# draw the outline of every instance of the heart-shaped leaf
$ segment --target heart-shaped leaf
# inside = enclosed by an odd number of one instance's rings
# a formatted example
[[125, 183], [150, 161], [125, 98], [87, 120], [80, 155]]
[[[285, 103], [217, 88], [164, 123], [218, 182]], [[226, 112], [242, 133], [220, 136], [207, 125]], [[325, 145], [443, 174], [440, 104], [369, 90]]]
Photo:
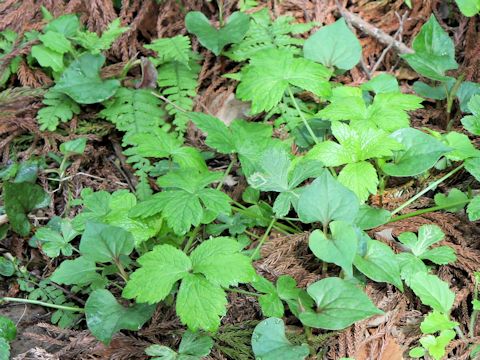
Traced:
[[229, 18], [226, 24], [219, 29], [215, 28], [206, 17], [203, 13], [196, 11], [187, 13], [185, 20], [186, 27], [189, 32], [197, 36], [201, 44], [218, 56], [226, 45], [240, 42], [244, 37], [249, 27], [249, 16], [241, 12], [234, 12]]

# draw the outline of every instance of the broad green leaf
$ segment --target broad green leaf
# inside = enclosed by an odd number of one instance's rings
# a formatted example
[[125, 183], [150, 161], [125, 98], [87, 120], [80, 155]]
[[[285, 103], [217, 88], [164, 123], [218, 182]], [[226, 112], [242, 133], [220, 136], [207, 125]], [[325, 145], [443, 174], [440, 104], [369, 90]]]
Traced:
[[17, 334], [17, 330], [14, 322], [7, 317], [0, 315], [0, 338], [2, 338], [9, 342], [14, 340]]
[[465, 168], [479, 183], [480, 181], [480, 158], [470, 158], [465, 161]]
[[81, 254], [86, 258], [100, 263], [107, 262], [117, 262], [121, 254], [122, 255], [130, 255], [134, 248], [134, 238], [130, 233], [120, 227], [89, 221], [86, 225], [85, 230], [81, 238], [79, 249]]
[[319, 221], [323, 224], [327, 224], [333, 220], [339, 220], [352, 223], [356, 217], [359, 209], [359, 202], [355, 194], [335, 180], [328, 171], [324, 171], [322, 174], [302, 191], [298, 203], [298, 213], [300, 218], [303, 222], [308, 223]]
[[456, 337], [456, 332], [453, 330], [443, 330], [440, 335], [436, 337], [432, 335], [428, 335], [423, 337], [419, 340], [423, 347], [428, 351], [429, 355], [433, 357], [434, 360], [441, 360], [444, 356], [446, 352], [446, 348], [449, 343]]
[[445, 137], [448, 146], [454, 149], [446, 155], [446, 158], [453, 161], [462, 161], [469, 158], [476, 157], [480, 157], [480, 150], [476, 149], [468, 137], [464, 134], [456, 132], [449, 132]]
[[[39, 36], [39, 40], [49, 49], [57, 53], [64, 54], [68, 52], [72, 51], [72, 46], [70, 42], [63, 34], [56, 32], [48, 31], [43, 34]], [[62, 61], [62, 67], [63, 65], [63, 59]]]
[[480, 93], [480, 84], [473, 82], [467, 81], [463, 81], [460, 85], [456, 93], [457, 100], [460, 102], [460, 110], [464, 113], [474, 113], [469, 107], [470, 100], [476, 95]]
[[132, 274], [126, 286], [123, 291], [122, 296], [129, 299], [136, 298], [137, 302], [146, 302], [152, 304], [163, 300], [171, 291], [174, 284], [179, 280], [185, 277], [191, 269], [192, 265], [190, 259], [181, 251], [170, 245], [160, 245], [153, 248], [153, 250], [143, 255], [137, 260], [141, 267]]
[[178, 354], [173, 350], [166, 346], [165, 346], [154, 344], [155, 345], [151, 345], [145, 349], [145, 354], [154, 357], [154, 358], [150, 360], [177, 360], [178, 358]]
[[92, 334], [98, 339], [108, 346], [114, 334], [123, 329], [137, 331], [142, 327], [145, 322], [149, 320], [155, 310], [155, 306], [141, 304], [137, 304], [127, 308], [119, 304], [113, 295], [107, 290], [95, 290], [90, 295], [85, 305], [85, 312], [87, 325]]
[[[427, 84], [421, 81], [417, 81], [413, 84], [413, 88], [416, 94], [425, 98], [437, 100], [442, 100], [446, 99], [447, 95], [447, 90], [444, 83], [440, 85], [434, 87]], [[450, 82], [446, 83], [449, 84]]]
[[166, 38], [160, 38], [153, 41], [149, 44], [144, 45], [145, 48], [152, 50], [156, 52], [156, 59], [163, 63], [171, 61], [176, 61], [184, 64], [189, 68], [189, 57], [191, 50], [190, 40], [188, 36], [178, 35], [177, 36]]
[[455, 48], [452, 40], [439, 24], [433, 13], [430, 18], [422, 27], [420, 32], [414, 39], [412, 47], [415, 52], [414, 54], [404, 54], [402, 56], [415, 71], [424, 76], [434, 80], [443, 81], [448, 79], [445, 75], [445, 71], [457, 69], [458, 65], [455, 59]]
[[237, 97], [243, 100], [252, 102], [252, 106], [251, 111], [253, 115], [263, 111], [269, 111], [279, 103], [282, 99], [286, 90], [292, 85], [311, 92], [316, 95], [322, 97], [328, 96], [330, 92], [330, 85], [328, 82], [331, 72], [322, 65], [303, 58], [294, 58], [290, 51], [285, 50], [269, 49], [257, 53], [247, 66], [242, 70], [242, 79], [236, 90]]
[[421, 256], [432, 245], [442, 240], [445, 236], [441, 229], [437, 225], [423, 225], [419, 228], [418, 233], [418, 239], [414, 233], [410, 232], [404, 232], [398, 236], [399, 241], [409, 248], [415, 256]]
[[197, 36], [200, 43], [208, 49], [218, 56], [227, 44], [239, 43], [243, 39], [249, 28], [250, 19], [248, 15], [242, 12], [233, 12], [229, 17], [225, 25], [219, 29], [212, 26], [210, 22], [204, 14], [198, 11], [188, 12], [185, 18], [185, 23], [187, 30]]
[[12, 261], [8, 260], [4, 257], [0, 257], [0, 275], [8, 277], [13, 275], [15, 272], [15, 267]]
[[35, 234], [36, 239], [41, 243], [41, 247], [43, 252], [48, 256], [53, 258], [59, 256], [61, 252], [65, 256], [71, 256], [73, 250], [71, 245], [69, 244], [79, 233], [72, 228], [71, 223], [67, 220], [62, 220], [61, 225], [61, 231], [59, 232], [47, 227], [43, 227], [38, 229]]
[[467, 208], [467, 213], [470, 221], [475, 221], [480, 219], [480, 196], [475, 196], [468, 205]]
[[468, 201], [468, 196], [460, 190], [454, 188], [449, 191], [448, 195], [440, 193], [435, 194], [434, 199], [436, 206], [445, 206], [445, 211], [458, 212], [464, 208]]
[[180, 355], [179, 360], [188, 360], [189, 356], [201, 358], [207, 356], [210, 352], [214, 344], [213, 340], [210, 336], [199, 333], [195, 333], [189, 330], [188, 330], [182, 335], [182, 339], [179, 346], [179, 353]]
[[383, 93], [396, 92], [400, 92], [400, 90], [397, 79], [392, 74], [383, 73], [374, 77], [367, 82], [361, 85], [361, 87], [363, 90], [375, 92], [376, 94]]
[[420, 325], [420, 328], [423, 334], [433, 334], [440, 331], [451, 329], [460, 324], [450, 320], [449, 316], [443, 313], [434, 310], [426, 316]]
[[281, 299], [278, 294], [277, 289], [271, 282], [266, 279], [262, 277], [257, 275], [254, 280], [251, 284], [258, 292], [265, 293], [258, 297], [258, 301], [262, 310], [262, 314], [266, 317], [283, 317], [285, 309]]
[[449, 246], [439, 246], [426, 251], [418, 258], [424, 260], [428, 260], [438, 265], [444, 265], [455, 262], [457, 258], [456, 255], [455, 250]]
[[414, 176], [422, 173], [434, 166], [438, 159], [443, 155], [449, 152], [451, 149], [435, 138], [419, 130], [411, 128], [405, 128], [394, 132], [391, 137], [404, 145], [404, 149], [396, 152], [391, 163], [386, 163], [381, 166], [382, 170], [387, 174], [391, 176], [400, 177]]
[[196, 112], [190, 114], [191, 121], [204, 132], [207, 133], [207, 138], [205, 142], [207, 145], [215, 149], [221, 153], [227, 154], [229, 153], [236, 152], [234, 137], [230, 128], [223, 122], [217, 118], [207, 114]]
[[327, 238], [321, 230], [317, 230], [313, 231], [309, 238], [309, 248], [317, 257], [323, 261], [336, 264], [342, 268], [348, 276], [353, 276], [352, 264], [357, 250], [357, 237], [354, 228], [348, 223], [341, 221], [333, 221], [328, 225], [330, 226], [331, 236]]
[[307, 288], [307, 292], [316, 301], [316, 311], [312, 310], [306, 311], [300, 314], [300, 319], [304, 325], [329, 330], [338, 330], [346, 328], [355, 322], [369, 317], [374, 315], [383, 314], [381, 310], [377, 309], [371, 301], [362, 290], [348, 282], [339, 278], [334, 277], [330, 277], [314, 283]]
[[84, 153], [87, 139], [83, 137], [74, 140], [68, 141], [60, 145], [60, 149], [61, 153], [68, 156], [75, 155], [80, 155]]
[[341, 171], [338, 177], [338, 181], [354, 192], [361, 202], [365, 202], [371, 194], [376, 194], [379, 181], [376, 170], [372, 164], [363, 160], [362, 162], [347, 164]]
[[31, 54], [38, 62], [41, 66], [45, 68], [49, 67], [55, 72], [61, 72], [64, 70], [63, 53], [57, 52], [49, 48], [44, 45], [34, 45], [31, 50]]
[[360, 206], [358, 214], [354, 222], [354, 224], [362, 230], [369, 230], [382, 225], [388, 222], [391, 217], [391, 213], [385, 209], [377, 208], [372, 207], [364, 204]]
[[413, 358], [419, 358], [424, 356], [426, 351], [425, 350], [423, 347], [414, 347], [416, 348], [412, 348], [409, 352], [409, 356]]
[[476, 94], [478, 95], [473, 95], [470, 99], [468, 103], [468, 108], [472, 115], [466, 116], [461, 120], [462, 124], [465, 128], [467, 130], [471, 133], [475, 135], [480, 135], [480, 95]]
[[182, 190], [175, 190], [173, 196], [169, 198], [171, 200], [164, 204], [163, 212], [164, 216], [167, 220], [169, 226], [173, 229], [176, 234], [182, 235], [188, 232], [192, 225], [196, 226], [200, 224], [204, 214], [202, 206], [198, 197]]
[[226, 309], [227, 301], [225, 292], [221, 287], [208, 281], [203, 275], [197, 274], [187, 274], [182, 281], [177, 297], [176, 306], [176, 311], [182, 323], [187, 325], [190, 330], [194, 331], [201, 329], [208, 331], [215, 332], [220, 325], [220, 318], [226, 314]]
[[90, 104], [102, 102], [114, 95], [117, 90], [120, 86], [119, 80], [114, 79], [106, 80], [102, 80], [99, 75], [100, 70], [105, 61], [104, 55], [93, 55], [88, 53], [84, 53], [67, 68], [55, 85], [54, 89], [69, 96], [78, 103], [83, 104]]
[[360, 61], [362, 48], [359, 41], [349, 28], [343, 17], [332, 24], [324, 26], [317, 31], [306, 40], [303, 48], [305, 58], [318, 62], [330, 68], [334, 67], [345, 70], [350, 70]]
[[[232, 238], [224, 237], [220, 237], [207, 240], [203, 242], [191, 253], [190, 258], [192, 265], [193, 273], [201, 273], [211, 282], [219, 285], [223, 287], [236, 286], [240, 283], [245, 283], [253, 281], [255, 274], [250, 258], [240, 253], [241, 247], [239, 243]], [[225, 271], [228, 267], [229, 271]]]
[[81, 256], [71, 260], [63, 260], [55, 270], [50, 279], [52, 281], [59, 284], [72, 285], [84, 285], [99, 281], [103, 278], [97, 273], [97, 269], [95, 262], [82, 256]]
[[397, 262], [396, 256], [390, 247], [376, 240], [369, 240], [367, 243], [367, 249], [365, 255], [356, 254], [355, 258], [353, 263], [357, 269], [371, 279], [377, 282], [386, 282], [392, 284], [402, 291], [403, 291], [403, 284], [400, 275], [400, 268]]
[[412, 277], [409, 285], [413, 291], [420, 299], [423, 304], [431, 307], [438, 312], [449, 313], [453, 305], [455, 297], [454, 292], [449, 289], [449, 285], [434, 275], [428, 274], [423, 272], [419, 272]]
[[470, 17], [477, 15], [480, 11], [480, 1], [478, 0], [455, 0], [456, 3], [463, 15]]
[[30, 233], [31, 226], [27, 215], [30, 211], [48, 206], [50, 202], [50, 196], [39, 185], [27, 182], [14, 183], [8, 182], [4, 182], [3, 189], [3, 198], [5, 211], [8, 217], [11, 226], [13, 230], [22, 236], [26, 236]]
[[279, 318], [272, 317], [262, 321], [255, 328], [253, 332], [251, 341], [252, 349], [256, 359], [271, 360], [302, 360], [307, 358], [309, 354], [309, 347], [305, 344], [295, 346], [288, 340], [285, 334], [285, 327], [283, 321]]
[[427, 273], [428, 269], [422, 260], [410, 253], [404, 252], [403, 253], [397, 254], [396, 257], [398, 263], [400, 267], [400, 273], [402, 278], [406, 283], [409, 287], [412, 277], [421, 272]]
[[51, 21], [45, 25], [44, 30], [45, 33], [50, 32], [56, 32], [65, 36], [66, 37], [70, 37], [75, 35], [78, 30], [80, 25], [78, 17], [74, 14], [66, 14], [68, 15], [63, 15]]

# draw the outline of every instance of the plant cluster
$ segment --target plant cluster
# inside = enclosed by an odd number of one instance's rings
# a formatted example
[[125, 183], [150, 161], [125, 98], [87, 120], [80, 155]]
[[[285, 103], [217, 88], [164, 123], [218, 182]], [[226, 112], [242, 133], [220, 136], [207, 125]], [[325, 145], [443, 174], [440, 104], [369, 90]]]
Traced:
[[[85, 153], [86, 137], [67, 142], [60, 147], [60, 154], [22, 164], [14, 162], [1, 170], [3, 211], [9, 222], [0, 228], [1, 238], [10, 230], [30, 239], [29, 244], [60, 264], [48, 279], [38, 281], [13, 257], [0, 258], [0, 275], [17, 277], [29, 299], [5, 298], [0, 300], [36, 303], [56, 309], [51, 321], [65, 327], [78, 325], [82, 314], [91, 333], [107, 345], [119, 330], [138, 330], [150, 319], [158, 302], [171, 305], [186, 329], [177, 350], [154, 343], [145, 353], [156, 359], [199, 359], [209, 354], [227, 308], [229, 291], [256, 297], [265, 318], [251, 334], [251, 350], [257, 359], [304, 359], [317, 353], [321, 330], [342, 330], [360, 320], [383, 314], [363, 290], [367, 280], [390, 284], [403, 292], [408, 287], [430, 310], [420, 325], [420, 345], [410, 350], [410, 356], [441, 359], [449, 343], [463, 332], [451, 314], [456, 294], [434, 273], [437, 266], [456, 262], [455, 250], [440, 244], [445, 235], [437, 225], [423, 225], [415, 232], [403, 232], [398, 238], [402, 251], [396, 254], [391, 247], [368, 236], [367, 229], [432, 211], [466, 212], [470, 221], [480, 220], [480, 197], [468, 189], [453, 189], [447, 194], [436, 192], [435, 206], [410, 213], [396, 215], [422, 195], [463, 169], [480, 182], [480, 152], [465, 133], [450, 131], [453, 108], [464, 114], [462, 124], [472, 135], [480, 135], [480, 86], [446, 75], [457, 67], [454, 44], [432, 15], [413, 42], [414, 54], [403, 55], [407, 64], [434, 84], [415, 83], [416, 95], [402, 93], [395, 76], [382, 74], [359, 86], [345, 86], [331, 79], [355, 66], [361, 58], [361, 45], [343, 19], [317, 30], [305, 41], [296, 36], [311, 30], [317, 23], [295, 24], [289, 16], [272, 20], [266, 10], [251, 13], [235, 12], [216, 29], [201, 12], [189, 12], [185, 19], [187, 29], [208, 51], [242, 64], [240, 72], [226, 75], [237, 82], [236, 98], [251, 103], [250, 114], [265, 119], [260, 121], [234, 120], [229, 126], [213, 116], [192, 111], [201, 59], [192, 49], [189, 36], [156, 39], [144, 47], [152, 51], [152, 57], [128, 63], [120, 76], [106, 79], [101, 76], [106, 57], [102, 54], [126, 29], [116, 19], [101, 36], [82, 29], [77, 15], [65, 15], [55, 19], [45, 12], [46, 26], [40, 31], [26, 34], [26, 40], [39, 39], [26, 60], [48, 71], [56, 82], [46, 93], [37, 118], [42, 131], [53, 131], [91, 104], [97, 104], [98, 117], [111, 122], [122, 135], [122, 147], [140, 182], [135, 191], [119, 190], [112, 193], [87, 188], [67, 205], [80, 207], [75, 218], [55, 217], [44, 226], [32, 229], [29, 213], [49, 205], [50, 195], [36, 182], [38, 172], [52, 174], [49, 180], [57, 190], [69, 183], [67, 172], [72, 159]], [[291, 276], [281, 276], [273, 283], [257, 273], [253, 264], [272, 230], [288, 235], [310, 230], [308, 245], [324, 274], [336, 274], [301, 288]], [[371, 205], [371, 196], [381, 196], [393, 178], [422, 179], [430, 184], [393, 211]], [[409, 111], [422, 108], [422, 97], [446, 101], [446, 132], [411, 128]], [[223, 190], [226, 179], [234, 170], [249, 182], [238, 203]], [[294, 343], [287, 338], [282, 317], [291, 313], [304, 328], [305, 343]], [[201, 151], [185, 142], [184, 134], [189, 121], [204, 133], [209, 151]], [[0, 351], [7, 351], [13, 327], [0, 319]], [[123, 80], [131, 68], [142, 65], [142, 81], [129, 88]], [[211, 170], [212, 157], [230, 158], [226, 171]], [[8, 54], [16, 34], [5, 30], [0, 50]], [[479, 304], [478, 290], [472, 304], [472, 322], [468, 336], [473, 337]], [[88, 299], [81, 308], [65, 295], [63, 285], [79, 297]], [[14, 61], [1, 76], [3, 85], [16, 70]], [[463, 12], [472, 15], [470, 3], [457, 1]], [[435, 168], [446, 172], [439, 179], [430, 178]], [[243, 1], [241, 10], [254, 6], [256, 1]], [[251, 230], [265, 228], [260, 237]]]

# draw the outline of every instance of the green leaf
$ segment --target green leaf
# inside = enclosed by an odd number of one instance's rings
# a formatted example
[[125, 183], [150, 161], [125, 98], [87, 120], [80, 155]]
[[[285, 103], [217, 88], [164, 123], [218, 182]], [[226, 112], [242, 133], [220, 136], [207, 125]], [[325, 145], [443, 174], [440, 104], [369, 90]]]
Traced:
[[15, 267], [12, 261], [8, 260], [4, 257], [0, 257], [0, 275], [3, 276], [9, 277], [13, 275], [15, 272]]
[[186, 254], [170, 245], [160, 245], [153, 248], [153, 250], [143, 255], [137, 260], [141, 267], [132, 274], [123, 291], [122, 296], [129, 299], [135, 298], [137, 302], [146, 302], [152, 304], [163, 300], [171, 291], [174, 284], [179, 280], [185, 277], [192, 268], [192, 263]]
[[187, 325], [190, 330], [195, 331], [198, 329], [215, 332], [220, 325], [220, 317], [225, 315], [227, 302], [226, 295], [223, 289], [219, 286], [208, 281], [203, 275], [197, 274], [187, 274], [182, 281], [177, 297], [176, 308], [177, 314], [182, 322]]
[[443, 358], [446, 352], [446, 348], [450, 341], [456, 337], [456, 332], [453, 330], [443, 330], [437, 338], [432, 335], [428, 335], [420, 339], [420, 342], [422, 345], [435, 360], [439, 360]]
[[331, 277], [315, 282], [306, 289], [308, 293], [315, 301], [317, 306], [315, 311], [311, 310], [300, 313], [300, 319], [304, 325], [329, 330], [339, 330], [347, 327], [357, 321], [379, 314], [383, 314], [383, 312], [376, 308], [368, 297], [359, 288], [344, 280], [335, 277]]
[[362, 48], [359, 41], [349, 28], [343, 17], [332, 24], [324, 26], [317, 31], [306, 40], [303, 48], [305, 58], [318, 62], [330, 68], [334, 67], [344, 70], [350, 70], [360, 61]]
[[286, 90], [292, 85], [311, 92], [316, 95], [322, 97], [328, 96], [330, 91], [330, 85], [328, 82], [331, 72], [322, 65], [303, 58], [294, 58], [290, 52], [285, 50], [270, 49], [259, 52], [251, 59], [249, 64], [242, 71], [242, 76], [241, 81], [237, 88], [236, 93], [239, 99], [252, 102], [252, 106], [251, 111], [253, 115], [263, 111], [269, 111], [279, 103], [282, 99]]
[[427, 84], [421, 81], [417, 81], [413, 84], [413, 88], [415, 92], [415, 93], [422, 97], [437, 100], [442, 100], [446, 99], [447, 95], [447, 90], [443, 84], [434, 87]]
[[384, 224], [388, 222], [391, 217], [391, 213], [385, 209], [377, 208], [372, 207], [364, 204], [360, 206], [358, 214], [354, 222], [354, 224], [362, 230], [369, 230], [375, 228]]
[[10, 357], [10, 347], [9, 342], [5, 339], [1, 337], [0, 338], [0, 358], [5, 359], [9, 359]]
[[455, 250], [449, 246], [439, 246], [426, 251], [422, 255], [418, 257], [423, 260], [428, 260], [438, 265], [444, 265], [455, 262], [457, 258], [456, 255]]
[[446, 155], [446, 158], [453, 161], [462, 161], [468, 158], [475, 157], [480, 157], [480, 150], [476, 149], [468, 137], [464, 134], [459, 133], [455, 132], [449, 132], [445, 137], [448, 146], [454, 150]]
[[[240, 244], [232, 238], [224, 237], [219, 237], [207, 240], [203, 242], [191, 253], [190, 258], [194, 273], [201, 273], [211, 282], [219, 285], [223, 287], [236, 286], [240, 283], [247, 283], [253, 281], [255, 275], [255, 271], [252, 265], [249, 257], [242, 254]], [[228, 267], [229, 271], [225, 271]]]
[[365, 202], [371, 194], [376, 194], [379, 181], [376, 170], [372, 164], [363, 160], [362, 162], [347, 164], [341, 171], [338, 177], [338, 181], [354, 192], [361, 202]]
[[480, 1], [478, 0], [455, 0], [456, 3], [463, 15], [470, 17], [474, 16], [480, 12]]
[[60, 122], [66, 122], [72, 119], [74, 114], [79, 114], [81, 110], [77, 103], [68, 96], [54, 90], [50, 90], [44, 94], [43, 104], [48, 105], [40, 109], [37, 114], [37, 119], [40, 125], [40, 130], [44, 131], [46, 130], [51, 131], [55, 131]]
[[61, 220], [61, 231], [59, 232], [47, 227], [43, 227], [38, 229], [35, 234], [36, 239], [41, 243], [41, 247], [43, 252], [48, 256], [52, 258], [56, 257], [60, 255], [60, 253], [65, 256], [71, 256], [73, 250], [71, 245], [69, 244], [79, 233], [72, 228], [71, 223], [67, 220]]
[[13, 321], [11, 321], [8, 317], [2, 316], [0, 314], [0, 338], [2, 338], [9, 342], [14, 340], [17, 334], [17, 330], [15, 325]]
[[74, 14], [66, 14], [68, 15], [63, 15], [45, 25], [44, 30], [45, 33], [50, 32], [56, 32], [62, 34], [66, 37], [70, 37], [75, 35], [78, 30], [80, 25], [78, 17]]
[[204, 14], [198, 11], [188, 12], [185, 18], [185, 23], [187, 30], [197, 36], [201, 44], [218, 56], [226, 45], [241, 42], [248, 30], [249, 26], [249, 16], [242, 12], [233, 12], [229, 17], [225, 25], [219, 29], [214, 28]]
[[312, 232], [309, 238], [309, 248], [317, 257], [323, 261], [336, 264], [342, 268], [348, 276], [353, 276], [352, 264], [357, 250], [357, 237], [354, 228], [348, 223], [341, 221], [333, 221], [328, 225], [330, 226], [331, 236], [327, 238], [321, 230], [316, 230]]
[[468, 103], [468, 108], [472, 115], [466, 116], [461, 120], [462, 124], [465, 128], [467, 130], [471, 133], [475, 135], [480, 135], [480, 95], [476, 94], [478, 95], [473, 95], [470, 99]]
[[333, 220], [339, 220], [352, 223], [356, 217], [359, 209], [359, 202], [356, 195], [333, 178], [328, 171], [324, 171], [321, 175], [309, 185], [305, 189], [301, 194], [298, 203], [298, 213], [300, 218], [303, 222], [308, 223], [319, 221], [326, 225]]
[[74, 40], [80, 44], [83, 47], [90, 53], [95, 55], [100, 53], [101, 51], [108, 50], [116, 39], [129, 28], [120, 26], [120, 18], [117, 18], [110, 23], [107, 29], [103, 32], [100, 38], [96, 33], [87, 31], [78, 32], [74, 38]]
[[[460, 190], [454, 188], [449, 191], [448, 195], [440, 193], [435, 194], [434, 199], [436, 205], [444, 207], [446, 211], [457, 212], [463, 209], [468, 201], [468, 196]], [[448, 206], [451, 204], [453, 206]], [[463, 203], [464, 204], [458, 204]]]
[[145, 354], [150, 356], [154, 356], [156, 357], [151, 360], [174, 360], [178, 359], [178, 354], [173, 350], [166, 346], [164, 346], [155, 344], [150, 346], [145, 349]]
[[13, 230], [22, 236], [26, 236], [30, 233], [31, 226], [27, 216], [30, 211], [48, 206], [50, 202], [50, 196], [39, 185], [26, 182], [15, 183], [5, 182], [3, 186], [3, 196], [5, 211], [8, 217], [11, 226]]
[[480, 219], [480, 196], [475, 196], [468, 205], [467, 208], [467, 213], [470, 221], [475, 221]]
[[309, 347], [305, 344], [296, 346], [289, 342], [285, 334], [285, 327], [283, 321], [279, 318], [272, 317], [262, 321], [255, 328], [253, 332], [251, 341], [253, 353], [255, 354], [256, 359], [271, 360], [301, 360], [306, 359], [309, 354]]
[[395, 286], [403, 292], [403, 284], [400, 275], [400, 268], [394, 253], [390, 247], [378, 241], [369, 239], [367, 243], [367, 249], [364, 255], [356, 254], [355, 258], [353, 263], [357, 269], [371, 279], [377, 282], [386, 282]]
[[199, 360], [209, 354], [214, 344], [213, 340], [210, 336], [199, 333], [195, 333], [188, 330], [183, 334], [179, 347], [180, 360], [188, 360], [188, 356], [197, 357]]
[[86, 145], [87, 138], [85, 138], [81, 137], [70, 141], [65, 142], [60, 145], [60, 149], [61, 153], [67, 156], [75, 155], [79, 155], [83, 154], [85, 149]]
[[430, 246], [439, 242], [443, 240], [445, 235], [439, 227], [435, 225], [431, 225], [423, 225], [419, 228], [418, 233], [418, 239], [414, 233], [410, 232], [404, 232], [398, 236], [399, 241], [409, 248], [415, 256], [420, 256], [425, 253]]
[[126, 308], [119, 304], [111, 293], [107, 290], [100, 289], [92, 292], [89, 297], [85, 305], [85, 312], [87, 325], [92, 334], [98, 339], [108, 346], [114, 334], [123, 329], [137, 331], [142, 327], [145, 322], [149, 320], [155, 310], [154, 306], [139, 304]]
[[184, 64], [188, 67], [189, 65], [191, 48], [189, 36], [178, 35], [170, 38], [163, 38], [157, 39], [153, 41], [149, 44], [144, 45], [145, 48], [150, 49], [156, 52], [156, 58], [158, 58], [160, 62], [165, 63], [165, 62], [176, 61]]
[[72, 285], [84, 285], [99, 281], [103, 278], [96, 272], [97, 268], [95, 262], [82, 256], [81, 256], [73, 260], [63, 260], [55, 270], [50, 279], [52, 281], [59, 284]]
[[[72, 46], [69, 40], [63, 34], [56, 32], [52, 31], [48, 31], [43, 34], [39, 36], [39, 40], [49, 49], [57, 53], [64, 54], [72, 51]], [[63, 67], [63, 60], [62, 65]]]
[[465, 168], [476, 180], [480, 182], [480, 158], [472, 158], [468, 159], [464, 162], [465, 166]]
[[445, 314], [434, 310], [426, 316], [420, 325], [420, 328], [423, 334], [433, 334], [440, 331], [451, 329], [460, 324], [450, 320], [450, 318]]
[[419, 272], [412, 277], [409, 285], [413, 291], [420, 299], [423, 304], [431, 307], [438, 312], [449, 313], [453, 305], [455, 297], [454, 292], [449, 289], [449, 284], [441, 280], [437, 276], [421, 272]]
[[130, 233], [120, 227], [88, 221], [86, 225], [85, 230], [81, 238], [79, 249], [81, 254], [85, 257], [99, 263], [108, 262], [117, 262], [121, 254], [122, 255], [128, 255], [134, 250], [134, 238]]
[[409, 356], [413, 358], [419, 358], [425, 355], [425, 349], [422, 347], [414, 347], [416, 348], [412, 348], [409, 352]]
[[262, 311], [263, 316], [268, 317], [283, 317], [285, 309], [283, 304], [279, 296], [275, 293], [268, 293], [258, 297], [258, 301]]
[[107, 80], [102, 80], [99, 75], [100, 70], [105, 61], [104, 55], [94, 55], [85, 53], [72, 63], [64, 72], [61, 77], [57, 82], [54, 89], [69, 96], [78, 103], [83, 104], [91, 104], [101, 102], [113, 96], [120, 86], [120, 81], [115, 79]]
[[433, 167], [440, 157], [450, 151], [451, 149], [432, 136], [412, 128], [405, 128], [394, 132], [391, 137], [404, 145], [404, 149], [396, 152], [392, 163], [384, 163], [381, 167], [384, 172], [390, 176], [401, 177], [413, 176], [418, 175]]
[[49, 67], [55, 72], [62, 72], [64, 68], [63, 57], [63, 53], [57, 52], [50, 49], [43, 45], [34, 45], [31, 50], [31, 54], [38, 62], [41, 66], [45, 68]]
[[457, 69], [458, 65], [455, 59], [455, 48], [453, 42], [439, 24], [433, 14], [432, 14], [429, 20], [422, 26], [421, 30], [414, 39], [412, 47], [415, 52], [414, 54], [404, 54], [402, 56], [414, 70], [424, 76], [434, 80], [443, 81], [448, 79], [445, 75], [445, 71]]
[[420, 272], [427, 273], [428, 269], [422, 260], [410, 253], [405, 252], [398, 254], [395, 256], [400, 267], [401, 275], [402, 278], [406, 283], [409, 287], [412, 277]]
[[397, 79], [393, 75], [385, 73], [377, 75], [371, 79], [367, 82], [362, 84], [361, 88], [366, 91], [371, 91], [377, 93], [375, 94], [383, 93], [396, 92], [400, 92], [400, 90]]

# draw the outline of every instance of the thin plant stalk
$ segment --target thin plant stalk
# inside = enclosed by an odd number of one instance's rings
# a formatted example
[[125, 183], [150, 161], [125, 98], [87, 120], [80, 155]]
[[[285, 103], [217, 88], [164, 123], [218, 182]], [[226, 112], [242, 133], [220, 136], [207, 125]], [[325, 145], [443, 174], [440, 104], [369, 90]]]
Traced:
[[317, 145], [319, 142], [318, 138], [315, 135], [312, 129], [308, 123], [299, 107], [297, 102], [290, 87], [288, 87], [288, 92], [291, 99], [294, 105], [294, 106], [298, 113], [307, 130], [314, 141]]
[[273, 217], [270, 223], [254, 251], [251, 255], [251, 259], [253, 259], [256, 257], [267, 238], [271, 230], [277, 219]]
[[51, 308], [68, 311], [77, 312], [82, 312], [86, 311], [82, 308], [66, 306], [48, 303], [42, 301], [26, 299], [9, 297], [2, 297], [4, 298], [0, 298], [0, 302], [13, 302], [38, 305]]

